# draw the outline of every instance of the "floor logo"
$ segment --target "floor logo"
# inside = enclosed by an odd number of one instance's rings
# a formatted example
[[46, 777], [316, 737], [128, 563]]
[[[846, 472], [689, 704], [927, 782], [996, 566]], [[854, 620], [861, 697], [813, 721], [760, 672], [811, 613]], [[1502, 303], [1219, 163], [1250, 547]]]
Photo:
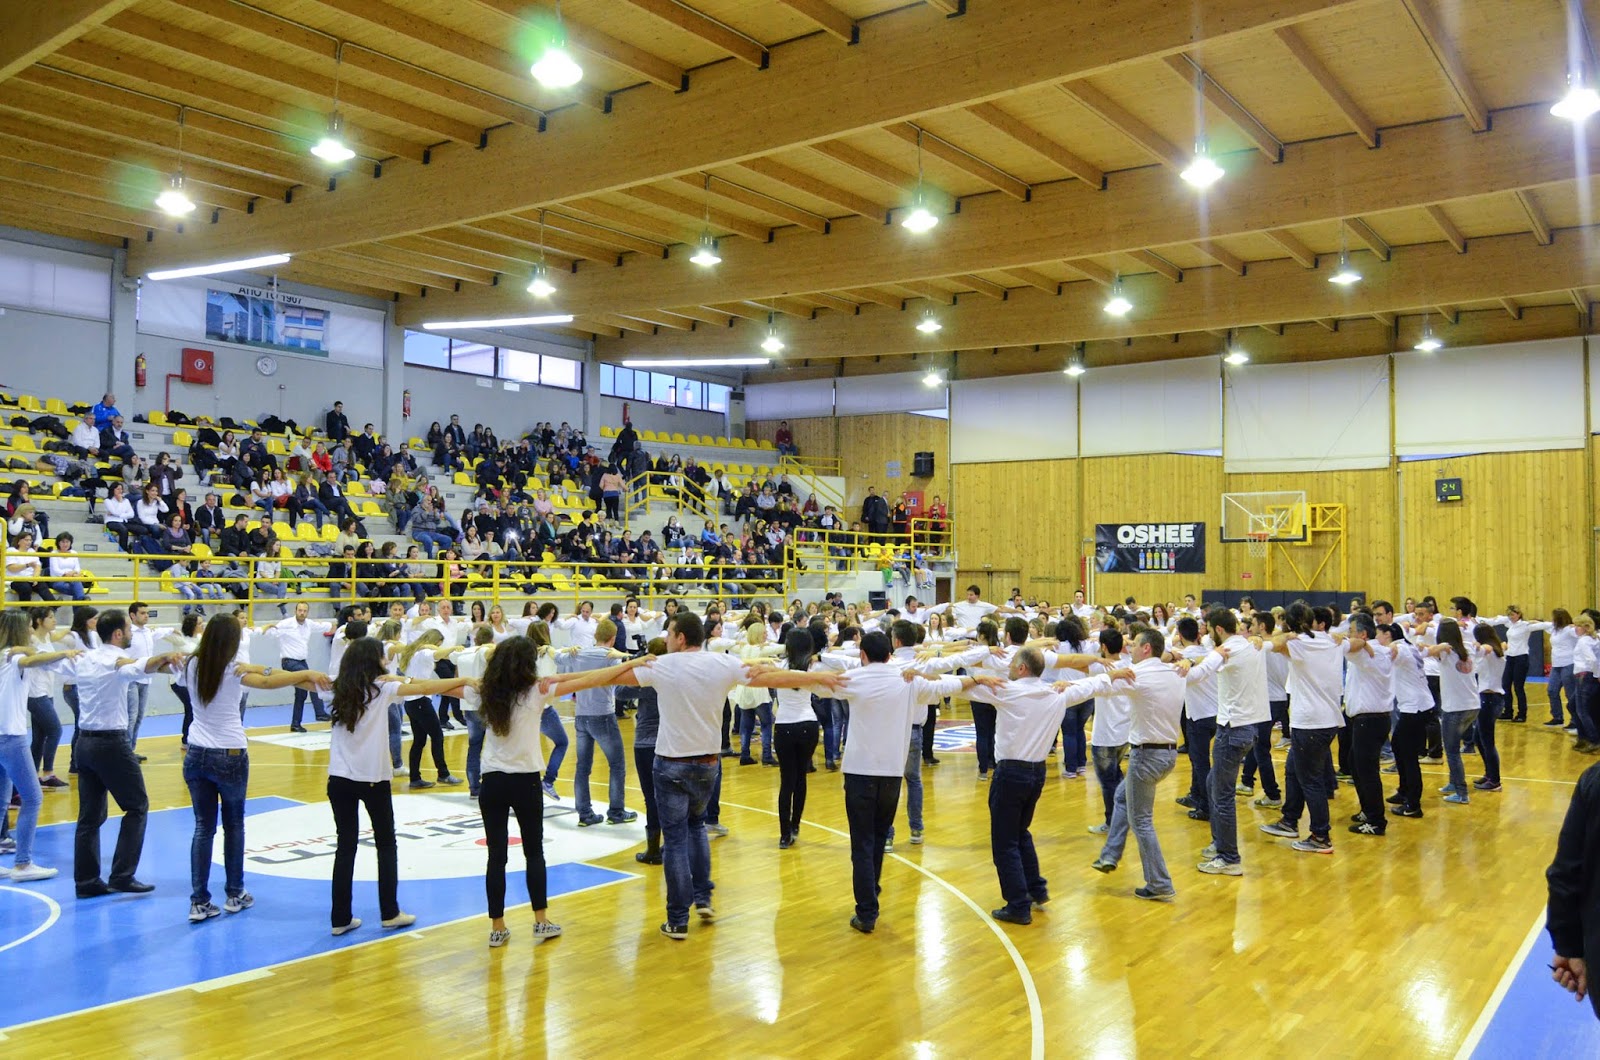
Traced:
[[[401, 879], [440, 879], [482, 876], [485, 862], [483, 823], [476, 804], [463, 793], [444, 795], [402, 795], [393, 799]], [[245, 872], [309, 880], [329, 880], [337, 842], [331, 812], [327, 803], [312, 803], [247, 816]], [[584, 862], [618, 853], [644, 842], [643, 813], [636, 823], [579, 828], [571, 802], [544, 803], [544, 850], [547, 865]], [[357, 852], [355, 879], [370, 881], [377, 879], [376, 853], [363, 811], [363, 829]], [[513, 847], [521, 842], [514, 815], [509, 822]], [[223, 844], [217, 841], [213, 860], [223, 864]], [[518, 868], [515, 851], [510, 869]]]
[[976, 730], [972, 724], [959, 722], [945, 723], [941, 722], [935, 733], [934, 744], [936, 751], [947, 752], [971, 752], [975, 750], [976, 738]]

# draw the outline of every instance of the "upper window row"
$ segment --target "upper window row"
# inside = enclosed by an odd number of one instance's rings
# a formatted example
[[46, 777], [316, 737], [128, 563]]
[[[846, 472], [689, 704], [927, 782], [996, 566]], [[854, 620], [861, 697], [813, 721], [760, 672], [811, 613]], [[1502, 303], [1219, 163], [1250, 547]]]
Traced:
[[609, 364], [600, 364], [601, 394], [606, 396], [661, 405], [727, 413], [730, 390], [728, 386], [674, 376], [670, 374], [631, 369]]
[[487, 345], [424, 332], [405, 331], [404, 363], [458, 372], [572, 390], [582, 390], [583, 366], [582, 361]]

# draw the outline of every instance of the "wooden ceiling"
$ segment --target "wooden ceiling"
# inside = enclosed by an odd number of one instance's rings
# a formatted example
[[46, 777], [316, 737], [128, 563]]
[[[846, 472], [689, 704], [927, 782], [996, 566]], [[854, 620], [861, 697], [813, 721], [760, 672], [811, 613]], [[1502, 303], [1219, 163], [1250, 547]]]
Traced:
[[[1595, 67], [1588, 32], [1600, 2], [1439, 0], [1117, 0], [566, 0], [560, 13], [586, 77], [573, 90], [543, 90], [527, 73], [554, 3], [492, 0], [13, 0], [0, 47], [0, 223], [129, 247], [129, 271], [290, 252], [281, 277], [396, 300], [401, 323], [569, 312], [603, 357], [752, 355], [774, 314], [788, 370], [941, 356], [965, 375], [1055, 366], [1081, 342], [1093, 363], [1204, 353], [1243, 333], [1284, 357], [1339, 356], [1410, 345], [1425, 313], [1445, 339], [1586, 330], [1600, 272], [1593, 204], [1599, 150], [1547, 108], [1562, 93], [1569, 54]], [[336, 88], [356, 160], [332, 168], [307, 153], [324, 128]], [[200, 207], [181, 225], [151, 205], [180, 156]], [[1177, 177], [1202, 135], [1228, 175], [1203, 195]], [[917, 236], [900, 226], [919, 178], [940, 226]], [[542, 303], [523, 290], [541, 256], [554, 270], [559, 293]], [[718, 237], [722, 264], [706, 270], [686, 260], [704, 227]], [[1136, 308], [1119, 320], [1100, 308], [1118, 277]], [[1342, 251], [1364, 277], [1347, 288], [1326, 282]], [[912, 326], [931, 312], [944, 327], [929, 337]]]

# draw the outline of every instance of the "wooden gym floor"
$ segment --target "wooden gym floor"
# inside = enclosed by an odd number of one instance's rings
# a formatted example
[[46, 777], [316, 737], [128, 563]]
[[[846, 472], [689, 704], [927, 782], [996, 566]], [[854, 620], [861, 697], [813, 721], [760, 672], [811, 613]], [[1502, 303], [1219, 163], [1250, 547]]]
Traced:
[[[1060, 780], [1056, 760], [1033, 829], [1054, 901], [1028, 928], [994, 924], [986, 912], [1000, 903], [988, 845], [986, 794], [969, 752], [941, 751], [942, 765], [924, 769], [928, 845], [910, 846], [902, 808], [897, 852], [885, 859], [882, 920], [871, 938], [852, 932], [848, 850], [839, 775], [813, 773], [801, 843], [780, 853], [775, 822], [776, 769], [726, 763], [722, 819], [733, 834], [712, 844], [718, 921], [677, 944], [658, 937], [664, 894], [659, 870], [636, 865], [632, 848], [593, 861], [631, 878], [550, 901], [564, 937], [532, 946], [526, 904], [511, 906], [512, 944], [490, 952], [482, 914], [442, 923], [403, 875], [401, 905], [419, 916], [417, 928], [263, 970], [9, 1029], [0, 1036], [9, 1055], [144, 1056], [278, 1056], [328, 1054], [442, 1056], [677, 1057], [717, 1050], [741, 1056], [1191, 1056], [1240, 1051], [1267, 1056], [1455, 1056], [1544, 907], [1544, 873], [1575, 777], [1590, 761], [1536, 723], [1547, 716], [1538, 685], [1530, 724], [1500, 726], [1505, 790], [1453, 808], [1438, 801], [1444, 767], [1424, 767], [1429, 794], [1424, 820], [1392, 819], [1386, 839], [1365, 839], [1344, 832], [1356, 799], [1346, 784], [1335, 801], [1335, 855], [1304, 856], [1255, 830], [1269, 816], [1239, 800], [1246, 877], [1213, 879], [1192, 869], [1209, 834], [1171, 801], [1188, 783], [1186, 760], [1161, 788], [1156, 825], [1180, 896], [1172, 905], [1138, 902], [1129, 892], [1142, 881], [1134, 843], [1116, 874], [1092, 872], [1100, 798], [1093, 779]], [[327, 755], [252, 742], [251, 794], [322, 803]], [[152, 811], [175, 806], [188, 821], [177, 737], [141, 738]], [[170, 850], [158, 860], [148, 843], [141, 872], [175, 924], [186, 913], [187, 861]], [[134, 935], [91, 946], [79, 935], [56, 941], [48, 962], [102, 961], [109, 977], [151, 940]], [[327, 936], [326, 886], [286, 922], [309, 938]], [[48, 968], [9, 968], [12, 990], [58, 990]], [[254, 910], [191, 928], [222, 944]], [[76, 797], [46, 795], [45, 822], [72, 821]], [[449, 737], [449, 761], [462, 773], [465, 737]], [[629, 805], [641, 810], [629, 755]], [[524, 902], [520, 877], [512, 878], [508, 902]], [[571, 750], [559, 781], [570, 794]], [[221, 865], [211, 879], [221, 902]]]

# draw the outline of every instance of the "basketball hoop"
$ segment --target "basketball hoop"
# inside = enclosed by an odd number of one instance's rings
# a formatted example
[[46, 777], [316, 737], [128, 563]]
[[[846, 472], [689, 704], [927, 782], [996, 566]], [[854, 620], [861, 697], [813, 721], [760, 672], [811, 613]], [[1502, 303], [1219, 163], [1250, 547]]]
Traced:
[[1248, 532], [1245, 537], [1249, 556], [1256, 558], [1261, 558], [1266, 556], [1269, 550], [1270, 536], [1268, 532]]

